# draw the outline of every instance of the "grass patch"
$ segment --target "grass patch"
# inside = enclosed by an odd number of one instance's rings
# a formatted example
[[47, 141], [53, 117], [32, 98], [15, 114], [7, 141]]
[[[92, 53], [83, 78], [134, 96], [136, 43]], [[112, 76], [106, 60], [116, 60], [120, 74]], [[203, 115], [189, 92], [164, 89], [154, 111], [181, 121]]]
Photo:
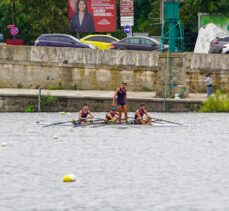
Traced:
[[212, 96], [210, 97], [205, 101], [200, 109], [200, 112], [229, 112], [229, 94], [222, 94], [220, 90], [217, 90], [215, 96]]
[[46, 88], [49, 90], [61, 90], [64, 88], [60, 85], [50, 85]]
[[31, 103], [30, 103], [26, 105], [24, 109], [25, 112], [31, 113], [36, 111], [35, 105]]
[[18, 83], [20, 84], [17, 84], [17, 87], [18, 89], [23, 88], [22, 84]]
[[42, 95], [41, 98], [41, 108], [42, 110], [47, 107], [51, 107], [56, 106], [57, 97], [49, 95]]
[[142, 86], [140, 89], [140, 91], [147, 92], [152, 92], [152, 88], [151, 90], [150, 88], [146, 86]]

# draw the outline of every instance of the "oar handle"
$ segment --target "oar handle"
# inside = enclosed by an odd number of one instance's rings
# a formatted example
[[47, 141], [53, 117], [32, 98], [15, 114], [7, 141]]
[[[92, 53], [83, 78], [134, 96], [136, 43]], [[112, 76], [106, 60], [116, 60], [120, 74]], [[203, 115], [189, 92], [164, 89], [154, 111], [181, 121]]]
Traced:
[[157, 121], [161, 121], [164, 122], [178, 125], [182, 126], [183, 124], [175, 122], [164, 120], [162, 119], [152, 118]]

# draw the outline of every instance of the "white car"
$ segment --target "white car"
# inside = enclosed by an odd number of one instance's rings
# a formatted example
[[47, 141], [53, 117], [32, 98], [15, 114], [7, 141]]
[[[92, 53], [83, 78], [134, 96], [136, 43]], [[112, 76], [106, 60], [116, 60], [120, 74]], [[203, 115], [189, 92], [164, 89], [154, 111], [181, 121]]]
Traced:
[[229, 54], [229, 43], [228, 43], [224, 45], [222, 49], [222, 53], [225, 54]]

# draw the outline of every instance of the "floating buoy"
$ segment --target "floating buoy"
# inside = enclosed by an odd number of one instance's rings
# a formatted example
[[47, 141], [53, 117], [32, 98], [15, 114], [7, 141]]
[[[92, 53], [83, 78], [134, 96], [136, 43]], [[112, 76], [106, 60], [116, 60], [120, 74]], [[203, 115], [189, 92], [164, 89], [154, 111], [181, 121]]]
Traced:
[[75, 182], [76, 180], [76, 176], [73, 174], [68, 174], [70, 175], [65, 175], [63, 179], [63, 182]]
[[57, 136], [53, 136], [53, 139], [58, 139], [58, 137]]
[[2, 143], [1, 146], [4, 147], [8, 145], [6, 143]]

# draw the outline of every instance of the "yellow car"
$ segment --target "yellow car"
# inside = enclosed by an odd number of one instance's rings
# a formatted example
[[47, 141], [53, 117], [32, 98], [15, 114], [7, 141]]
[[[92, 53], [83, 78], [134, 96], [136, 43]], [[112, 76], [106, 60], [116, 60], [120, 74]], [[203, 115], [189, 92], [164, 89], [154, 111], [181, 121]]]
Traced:
[[115, 42], [119, 41], [118, 39], [113, 37], [109, 35], [96, 34], [94, 35], [89, 35], [79, 40], [81, 41], [81, 42], [94, 45], [95, 46], [99, 49], [103, 50], [107, 50], [110, 49], [111, 45], [111, 42]]

